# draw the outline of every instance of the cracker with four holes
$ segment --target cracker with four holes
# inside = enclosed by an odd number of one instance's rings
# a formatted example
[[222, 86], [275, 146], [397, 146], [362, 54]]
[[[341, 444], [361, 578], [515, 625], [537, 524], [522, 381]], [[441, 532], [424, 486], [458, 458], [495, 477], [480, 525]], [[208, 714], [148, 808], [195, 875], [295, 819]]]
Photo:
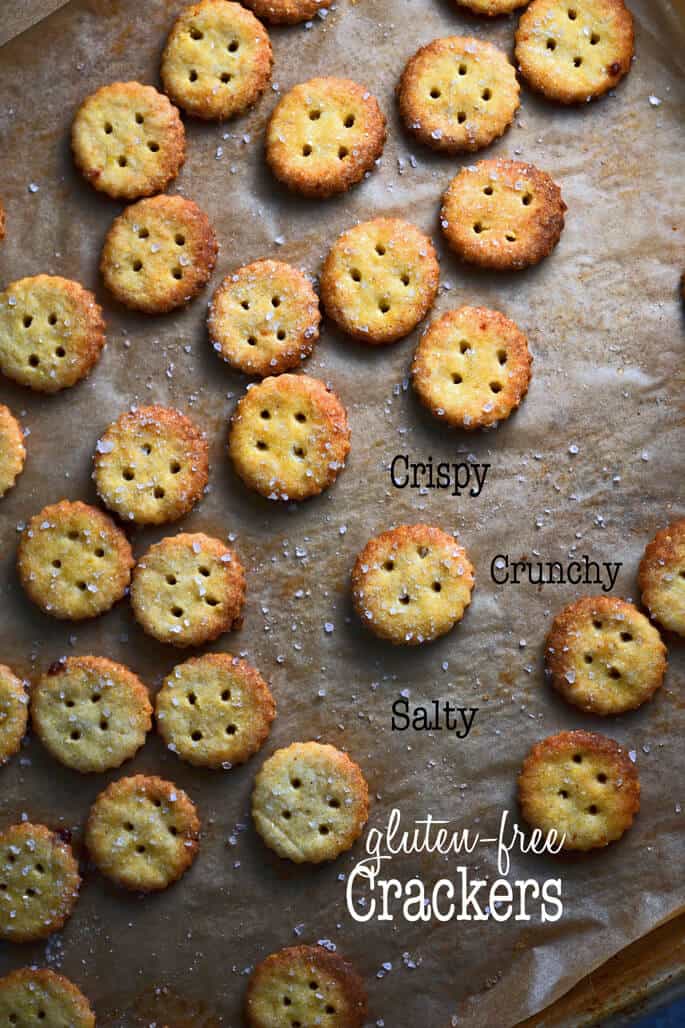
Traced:
[[451, 154], [482, 149], [501, 136], [509, 126], [519, 105], [519, 88], [515, 71], [503, 51], [487, 42], [469, 37], [453, 36], [434, 40], [412, 56], [405, 67], [397, 89], [400, 113], [406, 127], [419, 141], [436, 150]]
[[249, 388], [237, 405], [230, 423], [228, 450], [236, 472], [247, 486], [268, 499], [300, 501], [317, 495], [330, 486], [344, 467], [350, 444], [350, 435], [345, 408], [334, 392], [320, 380], [304, 375], [286, 374], [268, 378]]
[[515, 38], [515, 56], [522, 74], [529, 85], [550, 99], [569, 104], [589, 101], [611, 90], [630, 69], [634, 46], [633, 18], [622, 0], [534, 0], [520, 18]]
[[665, 628], [685, 637], [685, 518], [673, 522], [665, 528], [658, 531], [646, 548], [640, 564], [638, 580], [642, 601], [652, 616]]
[[245, 661], [226, 653], [212, 653], [188, 660], [173, 669], [157, 694], [155, 704], [155, 717], [158, 730], [168, 748], [182, 759], [196, 766], [226, 769], [245, 762], [260, 749], [268, 736], [275, 713], [275, 705], [269, 687], [257, 670]]
[[17, 564], [20, 580], [28, 596], [43, 612], [60, 619], [79, 620], [94, 617], [107, 611], [122, 598], [128, 587], [134, 562], [130, 545], [122, 530], [106, 515], [96, 508], [80, 502], [63, 501], [46, 507], [31, 519], [22, 534], [18, 550]]
[[362, 86], [348, 79], [322, 77], [299, 84], [282, 97], [271, 115], [266, 134], [266, 156], [273, 173], [290, 188], [306, 196], [324, 198], [345, 191], [360, 181], [382, 154], [386, 137], [386, 122], [376, 99]]
[[100, 88], [85, 99], [77, 111], [72, 127], [71, 144], [76, 165], [87, 180], [97, 189], [117, 199], [133, 200], [163, 191], [176, 176], [185, 159], [185, 133], [178, 111], [165, 96], [152, 87], [138, 82], [116, 82]]
[[40, 392], [53, 393], [73, 385], [87, 375], [99, 358], [105, 341], [103, 313], [93, 294], [78, 283], [61, 277], [42, 274], [21, 279], [10, 284], [0, 295], [0, 371], [15, 382]]
[[631, 825], [640, 805], [640, 786], [636, 768], [625, 751], [613, 740], [601, 735], [585, 731], [567, 731], [551, 736], [536, 744], [525, 759], [518, 780], [519, 801], [523, 815], [530, 825], [545, 833], [556, 830], [558, 841], [565, 835], [563, 849], [585, 851], [605, 846], [621, 837]]
[[423, 405], [437, 417], [453, 427], [472, 429], [495, 426], [516, 410], [525, 396], [530, 382], [532, 359], [525, 336], [515, 323], [499, 312], [483, 308], [464, 307], [445, 313], [431, 323], [419, 342], [411, 368], [412, 384]]
[[0, 403], [0, 497], [4, 496], [14, 485], [24, 466], [26, 455], [23, 432], [20, 424], [8, 408]]
[[95, 1028], [95, 1016], [88, 1001], [81, 991], [67, 978], [50, 970], [24, 967], [14, 971], [0, 979], [0, 1025], [16, 1025], [20, 1028], [29, 1028], [41, 1022], [49, 1028]]
[[280, 25], [284, 24], [291, 25], [310, 20], [320, 11], [329, 4], [331, 0], [244, 0], [244, 5], [252, 10], [257, 17], [272, 24]]
[[474, 14], [491, 17], [508, 14], [530, 2], [530, 0], [455, 0], [457, 6], [465, 8]]
[[180, 647], [199, 646], [240, 625], [246, 587], [244, 572], [236, 553], [221, 541], [201, 533], [183, 533], [163, 539], [152, 546], [136, 564], [131, 585], [131, 603], [135, 617], [146, 633], [160, 641]]
[[70, 847], [44, 825], [24, 822], [0, 831], [0, 939], [15, 942], [27, 942], [41, 939], [60, 929], [70, 916], [77, 901], [81, 881], [77, 864]]
[[202, 0], [183, 9], [170, 32], [163, 54], [160, 73], [164, 89], [174, 102], [190, 114], [203, 119], [215, 120], [228, 118], [245, 112], [259, 99], [269, 82], [273, 60], [272, 47], [266, 30], [253, 14], [240, 4], [222, 0]]
[[159, 195], [131, 205], [114, 221], [107, 234], [101, 256], [100, 269], [106, 286], [117, 300], [129, 308], [152, 314], [167, 312], [186, 304], [196, 297], [207, 282], [215, 265], [218, 248], [216, 237], [206, 214], [192, 201], [177, 195]]
[[158, 524], [176, 520], [190, 511], [200, 499], [208, 480], [208, 445], [205, 437], [189, 418], [178, 411], [157, 405], [136, 408], [121, 415], [103, 434], [96, 445], [93, 476], [99, 496], [107, 507], [123, 519], [142, 524]]
[[284, 1028], [293, 1025], [306, 1026], [320, 1025], [332, 1028], [362, 1028], [367, 1016], [367, 997], [364, 983], [354, 968], [339, 955], [320, 946], [301, 945], [285, 948], [269, 955], [256, 966], [249, 980], [245, 1008], [249, 1028]]
[[345, 232], [336, 240], [325, 261], [320, 280], [321, 296], [326, 312], [347, 334], [370, 345], [383, 345], [394, 342], [411, 332], [432, 307], [439, 284], [439, 265], [431, 239], [411, 223], [399, 219], [381, 217], [355, 226]]
[[319, 336], [320, 315], [318, 298], [309, 280], [302, 272], [285, 262], [263, 259], [241, 268], [225, 277], [215, 292], [210, 307], [208, 322], [210, 340], [216, 353], [236, 370], [261, 377], [278, 374], [296, 368], [310, 355]]
[[83, 773], [102, 772], [118, 767], [125, 761], [133, 757], [143, 744], [152, 724], [152, 709], [147, 689], [137, 676], [126, 667], [103, 657], [83, 656], [63, 658], [55, 663], [40, 678], [31, 690], [31, 714], [32, 726], [50, 754], [66, 766]]
[[23, 738], [26, 732], [28, 720], [29, 698], [24, 684], [9, 667], [0, 663], [0, 766], [4, 765], [20, 749]]
[[354, 606], [363, 623], [376, 635], [395, 644], [417, 645], [431, 641], [451, 630], [462, 618], [470, 602], [474, 583], [473, 567], [464, 549], [454, 538], [435, 526], [424, 524], [398, 526], [371, 539], [358, 556], [352, 574], [352, 590]]
[[352, 846], [360, 835], [368, 817], [368, 786], [359, 766], [346, 754], [332, 746], [313, 742], [292, 744], [275, 752], [263, 765], [256, 777], [252, 798], [252, 815], [257, 830], [265, 843], [281, 857], [300, 863], [306, 862], [317, 863], [334, 859]]
[[193, 863], [198, 853], [200, 824], [196, 809], [187, 794], [172, 783], [155, 776], [136, 775], [113, 782], [97, 797], [90, 811], [85, 832], [85, 841], [90, 855], [100, 871], [118, 885], [134, 891], [151, 892], [165, 889], [181, 877]]

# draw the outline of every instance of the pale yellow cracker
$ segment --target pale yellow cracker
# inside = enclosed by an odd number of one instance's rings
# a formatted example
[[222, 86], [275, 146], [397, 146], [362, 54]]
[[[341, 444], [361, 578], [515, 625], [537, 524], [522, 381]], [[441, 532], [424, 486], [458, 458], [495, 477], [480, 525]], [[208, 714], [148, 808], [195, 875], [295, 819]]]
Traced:
[[189, 512], [200, 499], [208, 479], [208, 446], [206, 438], [188, 417], [176, 410], [156, 405], [135, 408], [121, 415], [103, 434], [96, 445], [93, 476], [99, 496], [107, 506], [123, 519], [143, 524], [158, 524], [176, 520]]
[[293, 744], [277, 751], [265, 762], [256, 777], [252, 798], [252, 814], [257, 830], [266, 844], [280, 856], [298, 863], [308, 862], [317, 863], [334, 859], [352, 846], [360, 835], [368, 817], [368, 786], [358, 765], [344, 753], [332, 746], [315, 742]]
[[399, 219], [383, 217], [359, 224], [346, 231], [337, 239], [327, 257], [321, 275], [321, 296], [326, 312], [346, 333], [370, 345], [382, 345], [394, 342], [411, 332], [424, 317], [433, 304], [439, 284], [439, 267], [432, 240], [411, 223]]
[[201, 290], [209, 279], [216, 260], [218, 244], [207, 215], [192, 201], [177, 195], [159, 195], [131, 205], [114, 221], [107, 234], [101, 256], [100, 269], [107, 288], [125, 306], [150, 314], [167, 312], [190, 302]]
[[14, 281], [0, 295], [0, 369], [4, 375], [18, 383], [40, 392], [53, 393], [73, 385], [87, 375], [99, 358], [105, 341], [102, 311], [93, 294], [76, 282], [61, 277], [42, 274]]
[[523, 815], [531, 826], [547, 833], [553, 830], [557, 833], [557, 843], [565, 836], [563, 849], [583, 851], [605, 846], [621, 837], [630, 826], [640, 806], [640, 786], [636, 769], [626, 752], [613, 740], [601, 735], [584, 731], [569, 731], [548, 737], [535, 745], [525, 760], [518, 780], [519, 798]]
[[135, 617], [147, 633], [160, 641], [180, 647], [201, 645], [240, 625], [246, 587], [244, 573], [236, 552], [219, 540], [201, 533], [181, 534], [163, 539], [151, 547], [139, 560], [134, 571], [131, 589], [131, 603]]
[[475, 14], [491, 17], [508, 14], [517, 9], [526, 5], [530, 0], [454, 0], [458, 7], [466, 8]]
[[183, 9], [170, 32], [162, 57], [161, 78], [165, 90], [174, 101], [188, 113], [204, 119], [223, 119], [242, 113], [254, 104], [264, 91], [270, 79], [273, 60], [272, 47], [266, 30], [253, 14], [240, 4], [222, 0], [202, 0]]
[[305, 375], [284, 374], [266, 379], [248, 389], [237, 405], [231, 420], [228, 449], [236, 472], [247, 485], [268, 499], [300, 501], [317, 495], [330, 486], [344, 467], [350, 444], [346, 411], [338, 397], [321, 381]]
[[168, 748], [182, 759], [198, 766], [227, 769], [244, 762], [260, 749], [267, 737], [275, 714], [275, 705], [269, 688], [258, 671], [246, 662], [227, 653], [210, 653], [178, 665], [166, 678], [156, 697], [155, 717], [158, 730]]
[[4, 496], [14, 485], [17, 478], [23, 469], [26, 456], [23, 431], [19, 422], [7, 407], [0, 403], [0, 497]]
[[685, 637], [685, 518], [673, 522], [665, 528], [658, 531], [646, 548], [640, 564], [638, 579], [642, 601], [649, 610], [651, 615], [667, 629]]
[[60, 929], [71, 914], [77, 900], [81, 881], [77, 864], [70, 847], [44, 825], [24, 822], [0, 831], [0, 938], [14, 942], [26, 942], [41, 939]]
[[386, 121], [375, 98], [362, 86], [350, 80], [330, 77], [313, 79], [297, 85], [282, 97], [273, 112], [267, 128], [266, 143], [266, 158], [274, 174], [290, 188], [307, 196], [323, 198], [345, 191], [362, 179], [382, 154], [386, 136]]
[[130, 545], [124, 534], [109, 517], [96, 508], [83, 503], [64, 500], [47, 507], [31, 519], [22, 534], [18, 551], [17, 565], [21, 582], [30, 599], [46, 613], [58, 618], [76, 620], [94, 617], [107, 611], [122, 598], [130, 582], [131, 568], [134, 562]]
[[84, 838], [90, 855], [101, 872], [122, 887], [135, 891], [146, 892], [163, 890], [181, 877], [194, 861], [198, 853], [200, 825], [195, 806], [185, 792], [170, 782], [154, 776], [136, 775], [113, 782], [97, 797], [90, 811]]
[[55, 663], [39, 679], [31, 691], [31, 713], [32, 725], [43, 744], [54, 757], [68, 767], [83, 773], [100, 772], [118, 767], [126, 760], [132, 758], [144, 742], [152, 723], [152, 709], [147, 689], [136, 675], [124, 666], [102, 657], [83, 656], [63, 658]]
[[261, 19], [273, 24], [287, 24], [291, 25], [310, 20], [320, 11], [330, 5], [330, 0], [244, 0], [244, 4], [248, 7]]
[[25, 967], [14, 971], [0, 979], [0, 1024], [22, 1028], [32, 1028], [41, 1024], [49, 1028], [95, 1028], [95, 1016], [87, 999], [69, 979], [48, 969], [38, 969]]
[[9, 667], [0, 663], [0, 766], [6, 763], [19, 750], [27, 728], [29, 698], [24, 684]]

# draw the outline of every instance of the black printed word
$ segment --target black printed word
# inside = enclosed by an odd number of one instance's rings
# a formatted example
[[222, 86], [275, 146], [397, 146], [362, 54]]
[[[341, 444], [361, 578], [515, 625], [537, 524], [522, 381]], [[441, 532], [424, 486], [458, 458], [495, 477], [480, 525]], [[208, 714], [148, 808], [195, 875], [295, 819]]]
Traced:
[[448, 700], [432, 700], [426, 705], [416, 705], [410, 710], [409, 700], [403, 697], [395, 700], [392, 705], [392, 731], [404, 731], [410, 728], [415, 731], [442, 730], [452, 731], [460, 739], [467, 738], [479, 708], [469, 708], [461, 707]]
[[614, 587], [622, 562], [597, 562], [584, 555], [576, 559], [565, 562], [557, 561], [537, 561], [511, 560], [507, 554], [498, 554], [492, 560], [490, 570], [492, 581], [499, 585], [527, 583], [533, 585], [567, 584], [576, 585], [599, 585], [604, 593], [610, 592]]
[[392, 484], [397, 488], [428, 489], [450, 490], [451, 496], [458, 496], [467, 491], [470, 496], [475, 497], [479, 496], [483, 488], [491, 464], [467, 461], [457, 462], [434, 462], [430, 455], [426, 462], [411, 461], [407, 454], [396, 455], [390, 464], [390, 476]]

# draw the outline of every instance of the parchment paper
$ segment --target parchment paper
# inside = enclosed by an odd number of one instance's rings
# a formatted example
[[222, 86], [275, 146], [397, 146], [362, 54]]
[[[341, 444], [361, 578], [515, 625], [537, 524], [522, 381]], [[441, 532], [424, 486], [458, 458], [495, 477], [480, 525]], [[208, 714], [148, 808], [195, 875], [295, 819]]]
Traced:
[[[436, 311], [469, 302], [502, 309], [526, 330], [535, 358], [532, 388], [518, 415], [492, 433], [467, 435], [446, 431], [421, 412], [404, 378], [418, 335], [373, 353], [339, 336], [328, 323], [307, 371], [331, 381], [348, 406], [354, 440], [348, 467], [328, 494], [299, 508], [273, 506], [248, 493], [230, 471], [225, 454], [226, 422], [246, 383], [212, 355], [204, 327], [207, 294], [181, 313], [146, 319], [117, 308], [101, 288], [96, 265], [104, 233], [121, 206], [89, 189], [72, 167], [67, 133], [76, 104], [100, 84], [122, 78], [156, 83], [160, 49], [181, 2], [73, 0], [0, 50], [1, 195], [8, 212], [8, 236], [0, 248], [0, 279], [47, 272], [75, 277], [96, 291], [106, 310], [109, 346], [87, 382], [49, 399], [0, 383], [0, 394], [29, 430], [27, 470], [0, 506], [0, 659], [30, 677], [64, 653], [100, 653], [131, 665], [154, 690], [183, 653], [155, 644], [136, 627], [126, 603], [91, 624], [71, 625], [40, 616], [24, 597], [13, 570], [18, 528], [45, 504], [65, 497], [95, 502], [89, 463], [99, 432], [132, 403], [162, 402], [187, 410], [210, 435], [212, 464], [210, 492], [182, 527], [235, 537], [250, 582], [244, 629], [215, 646], [247, 655], [271, 681], [279, 712], [268, 745], [248, 766], [226, 773], [204, 773], [181, 763], [152, 735], [136, 759], [109, 776], [82, 777], [51, 760], [34, 738], [0, 775], [0, 824], [25, 816], [71, 831], [78, 852], [89, 804], [110, 779], [140, 770], [170, 776], [196, 800], [204, 823], [200, 858], [179, 885], [144, 900], [112, 888], [85, 861], [82, 897], [64, 932], [44, 944], [0, 948], [1, 970], [33, 962], [64, 970], [93, 998], [100, 1025], [239, 1025], [246, 975], [264, 954], [297, 941], [329, 940], [357, 965], [369, 983], [372, 1025], [506, 1027], [545, 1006], [598, 964], [684, 906], [685, 766], [682, 644], [670, 638], [667, 684], [640, 712], [605, 721], [577, 713], [551, 694], [542, 677], [542, 642], [552, 615], [589, 586], [495, 586], [488, 571], [495, 554], [552, 560], [588, 553], [594, 559], [624, 562], [614, 594], [636, 598], [636, 563], [655, 530], [682, 512], [682, 330], [678, 283], [682, 265], [682, 24], [672, 4], [631, 0], [637, 28], [636, 65], [613, 97], [568, 111], [522, 91], [522, 108], [511, 131], [488, 152], [536, 162], [559, 181], [570, 210], [560, 246], [538, 269], [510, 275], [483, 274], [461, 267], [442, 245], [437, 220], [440, 193], [463, 161], [432, 155], [406, 137], [397, 121], [392, 89], [407, 57], [433, 37], [457, 32], [492, 39], [511, 52], [515, 19], [478, 20], [439, 0], [342, 0], [312, 26], [274, 31], [275, 84], [252, 113], [225, 126], [187, 122], [188, 159], [174, 188], [201, 203], [216, 226], [222, 249], [211, 287], [230, 269], [262, 256], [278, 256], [316, 273], [331, 241], [353, 222], [382, 212], [408, 217], [433, 234], [442, 256], [442, 288]], [[362, 848], [321, 869], [290, 867], [265, 849], [249, 823], [249, 796], [255, 771], [274, 748], [314, 736], [348, 749], [365, 769], [373, 798], [370, 825], [383, 825], [394, 806], [407, 822], [431, 814], [492, 833], [504, 808], [515, 812], [515, 777], [528, 747], [547, 734], [576, 726], [604, 731], [635, 751], [643, 788], [642, 812], [622, 842], [583, 860], [515, 858], [510, 878], [564, 876], [565, 917], [556, 923], [353, 924], [344, 907], [344, 880]], [[478, 570], [473, 605], [460, 627], [436, 644], [406, 652], [372, 640], [351, 613], [347, 578], [357, 552], [371, 535], [391, 524], [424, 519], [459, 532]], [[363, 82], [378, 96], [389, 118], [390, 138], [379, 170], [350, 194], [322, 203], [294, 200], [264, 168], [261, 133], [280, 92], [314, 74], [344, 74]], [[398, 452], [423, 459], [489, 461], [492, 467], [480, 498], [392, 489], [387, 465]], [[413, 704], [441, 698], [480, 708], [472, 734], [462, 743], [446, 732], [392, 733], [390, 705], [405, 689]], [[393, 862], [393, 875], [430, 882], [453, 871], [456, 861], [422, 856]], [[136, 554], [170, 529], [132, 532]], [[471, 872], [493, 878], [492, 851], [473, 859]]]

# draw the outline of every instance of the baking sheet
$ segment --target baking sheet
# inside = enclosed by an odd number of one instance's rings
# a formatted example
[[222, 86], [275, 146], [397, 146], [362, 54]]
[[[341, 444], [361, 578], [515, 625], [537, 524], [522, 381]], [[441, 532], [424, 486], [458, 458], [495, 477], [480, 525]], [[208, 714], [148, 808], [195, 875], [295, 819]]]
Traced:
[[[246, 977], [256, 960], [285, 944], [327, 940], [354, 961], [369, 983], [371, 1025], [508, 1026], [538, 1011], [596, 966], [685, 905], [682, 871], [685, 766], [682, 644], [669, 639], [669, 672], [659, 696], [642, 710], [607, 722], [578, 713], [550, 694], [542, 679], [542, 643], [552, 614], [589, 587], [495, 586], [488, 571], [495, 554], [556, 560], [587, 553], [597, 561], [622, 561], [615, 594], [635, 598], [639, 555], [655, 529], [682, 512], [682, 328], [678, 286], [682, 263], [682, 122], [683, 24], [673, 4], [631, 1], [637, 33], [635, 66], [615, 95], [577, 110], [561, 110], [524, 89], [517, 123], [486, 155], [516, 156], [547, 169], [561, 185], [569, 210], [560, 246], [540, 267], [497, 276], [464, 269], [442, 246], [437, 221], [440, 192], [463, 161], [430, 154], [401, 132], [393, 102], [393, 85], [407, 57], [432, 37], [471, 33], [511, 49], [515, 18], [486, 21], [467, 16], [446, 0], [341, 0], [310, 27], [274, 30], [275, 84], [252, 113], [224, 126], [187, 122], [188, 158], [174, 188], [207, 209], [223, 247], [211, 287], [231, 268], [263, 256], [278, 256], [316, 273], [331, 241], [354, 221], [382, 213], [409, 217], [433, 235], [442, 257], [442, 286], [435, 312], [468, 302], [500, 308], [527, 332], [535, 358], [532, 389], [518, 414], [491, 434], [451, 433], [422, 413], [405, 383], [417, 335], [373, 353], [341, 337], [328, 322], [307, 371], [331, 381], [349, 408], [353, 436], [348, 468], [325, 496], [297, 508], [274, 506], [246, 492], [227, 465], [226, 422], [247, 381], [215, 359], [203, 328], [209, 291], [182, 313], [147, 319], [116, 308], [98, 281], [97, 262], [104, 233], [121, 206], [89, 189], [72, 168], [68, 142], [70, 118], [81, 98], [108, 80], [156, 81], [165, 34], [182, 5], [176, 0], [73, 0], [0, 49], [0, 193], [8, 212], [8, 237], [0, 247], [1, 281], [45, 271], [77, 278], [95, 291], [106, 309], [108, 347], [89, 380], [53, 398], [41, 398], [1, 382], [0, 395], [29, 430], [27, 470], [0, 506], [0, 659], [26, 675], [35, 675], [64, 653], [105, 655], [131, 665], [153, 689], [184, 655], [146, 639], [125, 604], [90, 624], [68, 625], [42, 616], [25, 600], [13, 570], [18, 528], [45, 504], [66, 497], [95, 501], [89, 461], [101, 429], [132, 403], [163, 402], [187, 411], [209, 433], [212, 462], [210, 492], [182, 527], [235, 538], [250, 587], [244, 628], [214, 645], [249, 657], [271, 682], [279, 713], [266, 748], [245, 767], [221, 775], [190, 768], [166, 752], [154, 735], [134, 760], [110, 775], [84, 778], [52, 761], [34, 738], [1, 774], [0, 824], [25, 816], [71, 831], [78, 851], [89, 804], [110, 779], [141, 770], [170, 777], [196, 800], [204, 824], [200, 857], [182, 882], [159, 896], [142, 899], [116, 890], [85, 863], [82, 896], [67, 929], [42, 945], [0, 947], [0, 971], [35, 960], [70, 975], [94, 1001], [100, 1025], [238, 1025]], [[563, 875], [565, 914], [561, 923], [353, 923], [345, 910], [344, 877], [363, 854], [361, 847], [322, 869], [290, 867], [266, 850], [249, 823], [249, 796], [255, 771], [274, 748], [314, 736], [348, 749], [364, 768], [374, 798], [369, 826], [382, 826], [395, 806], [407, 822], [431, 815], [493, 832], [503, 807], [515, 812], [515, 776], [526, 752], [539, 737], [573, 726], [605, 731], [636, 753], [643, 791], [642, 812], [622, 842], [585, 859], [513, 858], [511, 879]], [[367, 537], [397, 522], [427, 520], [459, 533], [476, 566], [476, 592], [463, 624], [441, 641], [408, 653], [367, 637], [351, 611], [347, 575]], [[321, 203], [297, 200], [276, 183], [264, 166], [261, 134], [279, 94], [314, 74], [346, 74], [368, 85], [389, 115], [390, 138], [379, 170], [348, 195]], [[487, 484], [478, 498], [392, 488], [387, 465], [404, 452], [414, 459], [490, 461]], [[480, 708], [472, 734], [391, 732], [391, 704], [405, 690], [414, 704], [441, 698]], [[455, 859], [396, 857], [392, 875], [431, 882], [454, 871]], [[496, 877], [491, 849], [465, 862], [480, 877]], [[132, 532], [135, 554], [175, 528]]]

